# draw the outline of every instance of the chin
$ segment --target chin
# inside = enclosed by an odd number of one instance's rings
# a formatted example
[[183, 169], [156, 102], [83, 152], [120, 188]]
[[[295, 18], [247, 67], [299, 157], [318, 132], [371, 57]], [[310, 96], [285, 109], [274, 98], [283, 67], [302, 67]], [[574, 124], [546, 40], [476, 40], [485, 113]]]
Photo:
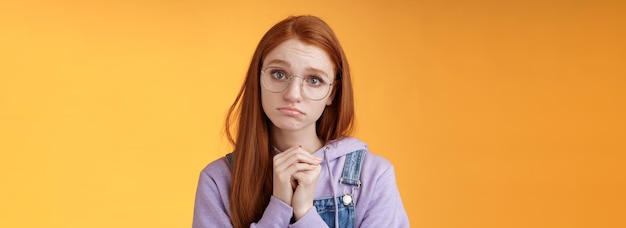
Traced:
[[302, 130], [310, 126], [311, 125], [298, 120], [292, 118], [280, 117], [273, 120], [270, 119], [273, 126], [277, 129], [287, 131], [297, 131]]
[[288, 123], [281, 123], [279, 122], [278, 124], [274, 124], [274, 127], [280, 130], [293, 131], [299, 130], [303, 127], [298, 124]]

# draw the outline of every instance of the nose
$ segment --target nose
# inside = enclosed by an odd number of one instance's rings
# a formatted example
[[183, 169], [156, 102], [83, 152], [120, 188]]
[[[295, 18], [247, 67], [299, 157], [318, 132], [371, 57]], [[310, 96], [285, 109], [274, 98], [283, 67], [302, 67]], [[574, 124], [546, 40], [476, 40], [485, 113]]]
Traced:
[[300, 101], [302, 98], [302, 91], [301, 84], [302, 86], [302, 81], [295, 80], [297, 79], [295, 78], [300, 78], [300, 80], [304, 80], [303, 79], [297, 76], [292, 76], [291, 80], [284, 94], [284, 96], [285, 100], [294, 101]]

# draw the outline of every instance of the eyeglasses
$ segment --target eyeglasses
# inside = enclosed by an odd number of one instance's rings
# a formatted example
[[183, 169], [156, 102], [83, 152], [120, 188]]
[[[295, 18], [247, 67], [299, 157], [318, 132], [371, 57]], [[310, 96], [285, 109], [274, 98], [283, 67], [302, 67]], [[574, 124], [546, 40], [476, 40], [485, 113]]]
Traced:
[[285, 91], [288, 87], [293, 79], [293, 78], [297, 77], [302, 79], [301, 84], [301, 90], [304, 96], [312, 100], [318, 101], [327, 97], [332, 86], [328, 79], [322, 76], [314, 75], [299, 76], [293, 75], [290, 72], [279, 67], [268, 67], [261, 71], [261, 78], [260, 76], [261, 83], [265, 89], [275, 93], [279, 93]]

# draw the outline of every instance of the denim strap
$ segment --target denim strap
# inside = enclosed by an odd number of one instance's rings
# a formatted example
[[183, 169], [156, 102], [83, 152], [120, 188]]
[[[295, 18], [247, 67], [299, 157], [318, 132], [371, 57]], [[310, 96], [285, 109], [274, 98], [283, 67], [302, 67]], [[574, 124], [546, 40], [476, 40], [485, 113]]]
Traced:
[[359, 187], [361, 184], [360, 179], [360, 175], [362, 164], [363, 158], [364, 160], [365, 150], [363, 149], [348, 153], [345, 160], [342, 177], [340, 179], [341, 184], [355, 185]]
[[234, 156], [232, 152], [225, 155], [225, 156], [227, 160], [227, 163], [230, 169], [232, 170], [234, 161]]

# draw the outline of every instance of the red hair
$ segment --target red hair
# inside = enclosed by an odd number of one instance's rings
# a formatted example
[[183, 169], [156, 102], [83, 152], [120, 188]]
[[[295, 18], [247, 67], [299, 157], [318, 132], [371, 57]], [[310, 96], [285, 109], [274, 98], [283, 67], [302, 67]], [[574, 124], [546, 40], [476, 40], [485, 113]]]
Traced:
[[[225, 125], [228, 139], [234, 145], [231, 188], [229, 198], [230, 203], [231, 221], [234, 227], [247, 227], [261, 218], [272, 194], [272, 159], [275, 154], [270, 143], [269, 127], [271, 123], [262, 109], [259, 77], [263, 61], [267, 54], [277, 46], [288, 39], [295, 38], [303, 42], [320, 48], [326, 52], [334, 66], [336, 76], [333, 88], [334, 99], [331, 105], [326, 107], [323, 113], [316, 123], [317, 136], [325, 142], [347, 136], [352, 132], [354, 113], [353, 94], [348, 63], [342, 48], [332, 29], [322, 20], [313, 16], [296, 16], [287, 18], [273, 26], [261, 39], [255, 51], [243, 85], [228, 112]], [[235, 139], [231, 131], [234, 125], [237, 130]]]

